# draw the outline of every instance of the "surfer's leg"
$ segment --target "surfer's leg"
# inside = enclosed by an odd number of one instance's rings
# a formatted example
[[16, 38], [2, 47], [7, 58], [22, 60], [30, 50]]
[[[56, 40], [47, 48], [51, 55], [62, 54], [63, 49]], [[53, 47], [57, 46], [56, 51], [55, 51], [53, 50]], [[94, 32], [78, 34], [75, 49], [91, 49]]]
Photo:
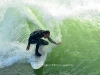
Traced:
[[36, 46], [35, 54], [37, 55], [41, 55], [38, 51], [39, 47], [39, 43], [37, 43]]
[[36, 48], [35, 53], [37, 56], [41, 56], [41, 55], [38, 51], [40, 45], [46, 45], [50, 44], [46, 41], [42, 39], [39, 39], [39, 40], [36, 45]]
[[40, 43], [39, 39], [33, 39], [29, 40], [30, 42], [30, 44], [36, 44], [36, 48], [35, 53], [37, 56], [41, 56], [41, 55], [38, 51], [38, 50]]
[[35, 55], [40, 56], [42, 55], [38, 52], [38, 51], [40, 44], [41, 46], [40, 40], [40, 38], [37, 42], [36, 46]]
[[48, 45], [49, 44], [46, 40], [40, 39], [40, 45]]

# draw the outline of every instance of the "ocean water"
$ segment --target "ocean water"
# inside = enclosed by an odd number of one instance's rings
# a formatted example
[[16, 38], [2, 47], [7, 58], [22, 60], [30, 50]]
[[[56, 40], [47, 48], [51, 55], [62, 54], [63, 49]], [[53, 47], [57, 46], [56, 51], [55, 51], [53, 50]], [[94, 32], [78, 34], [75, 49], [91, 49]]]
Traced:
[[[27, 74], [28, 75], [60, 75], [100, 75], [100, 7], [100, 1], [98, 0], [0, 0], [0, 75], [23, 75]], [[61, 44], [57, 46], [58, 45], [51, 44], [47, 46], [47, 57], [45, 63], [43, 67], [37, 70], [32, 69], [32, 68], [29, 61], [31, 54], [35, 48], [35, 46], [31, 45], [30, 51], [26, 51], [27, 42], [30, 33], [37, 29], [39, 29], [50, 30], [51, 34], [51, 38], [57, 42], [61, 42]], [[23, 66], [23, 68], [17, 69], [15, 68], [20, 68], [18, 67]], [[15, 74], [15, 69], [16, 69], [16, 73]], [[5, 70], [6, 68], [6, 72], [4, 72]], [[27, 71], [23, 70], [27, 69]]]

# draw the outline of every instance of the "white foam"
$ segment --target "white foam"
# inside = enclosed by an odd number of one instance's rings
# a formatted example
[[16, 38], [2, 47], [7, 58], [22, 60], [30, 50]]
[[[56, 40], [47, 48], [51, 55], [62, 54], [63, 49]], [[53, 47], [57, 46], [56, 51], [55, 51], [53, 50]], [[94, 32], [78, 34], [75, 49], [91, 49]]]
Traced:
[[29, 57], [30, 53], [29, 55], [30, 50], [28, 53], [25, 49], [27, 47], [24, 47], [26, 46], [20, 43], [15, 43], [5, 42], [7, 43], [2, 43], [2, 45], [0, 45], [0, 68], [2, 68], [6, 66], [9, 66], [21, 60], [23, 60]]

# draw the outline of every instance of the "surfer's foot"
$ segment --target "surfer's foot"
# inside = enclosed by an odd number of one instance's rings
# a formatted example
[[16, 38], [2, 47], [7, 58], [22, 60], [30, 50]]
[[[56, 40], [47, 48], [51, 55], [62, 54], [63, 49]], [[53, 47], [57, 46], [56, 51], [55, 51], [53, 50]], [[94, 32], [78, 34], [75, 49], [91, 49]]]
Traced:
[[36, 56], [41, 56], [41, 54], [39, 53], [35, 53]]

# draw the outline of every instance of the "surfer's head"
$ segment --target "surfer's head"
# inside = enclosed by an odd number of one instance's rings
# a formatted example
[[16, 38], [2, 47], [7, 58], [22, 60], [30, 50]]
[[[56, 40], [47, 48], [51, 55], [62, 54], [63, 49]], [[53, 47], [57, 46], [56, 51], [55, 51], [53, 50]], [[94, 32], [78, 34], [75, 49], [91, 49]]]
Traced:
[[43, 34], [44, 38], [48, 38], [50, 35], [50, 31], [48, 30], [44, 31]]

